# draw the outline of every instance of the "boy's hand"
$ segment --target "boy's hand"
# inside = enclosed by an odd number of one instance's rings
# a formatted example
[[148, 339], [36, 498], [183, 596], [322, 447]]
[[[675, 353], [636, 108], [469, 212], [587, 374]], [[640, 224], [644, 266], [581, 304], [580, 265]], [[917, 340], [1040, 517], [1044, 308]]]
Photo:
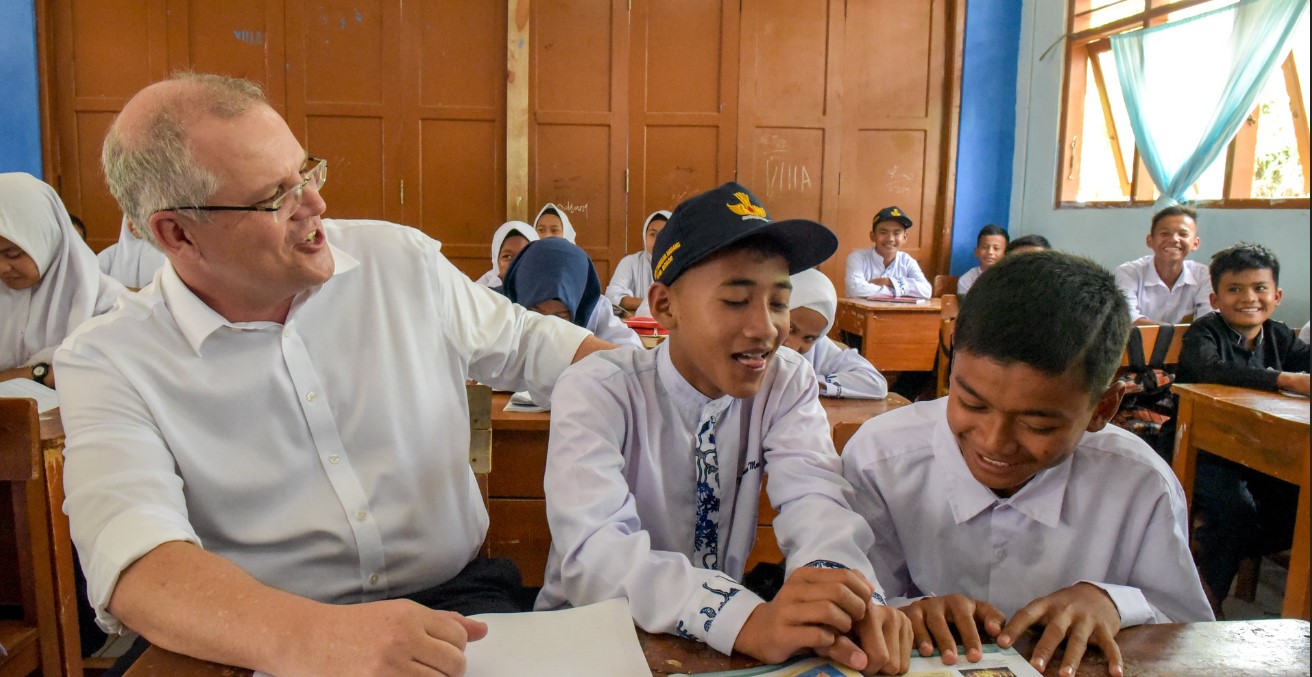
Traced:
[[876, 286], [893, 287], [893, 284], [890, 278], [886, 277], [880, 277], [869, 280], [869, 283]]
[[866, 614], [872, 588], [860, 573], [852, 570], [804, 567], [797, 570], [790, 576], [772, 601], [755, 607], [742, 627], [734, 643], [734, 650], [768, 663], [778, 663], [801, 651], [809, 649], [859, 670], [866, 669], [866, 655], [846, 636]]
[[1006, 648], [1012, 646], [1016, 638], [1037, 622], [1047, 626], [1033, 650], [1030, 661], [1041, 673], [1059, 644], [1066, 639], [1066, 648], [1060, 675], [1074, 676], [1090, 640], [1101, 648], [1108, 660], [1109, 672], [1113, 677], [1123, 677], [1124, 673], [1121, 655], [1114, 638], [1120, 628], [1119, 612], [1109, 595], [1099, 587], [1088, 583], [1078, 583], [1031, 602], [1013, 616], [998, 638], [998, 645]]
[[1277, 387], [1280, 389], [1305, 395], [1309, 395], [1310, 387], [1310, 375], [1307, 373], [1281, 372], [1277, 379]]
[[968, 661], [977, 662], [983, 658], [982, 641], [976, 625], [982, 625], [990, 638], [996, 638], [1001, 632], [1006, 619], [1002, 613], [986, 601], [972, 599], [960, 593], [939, 597], [929, 597], [915, 601], [902, 609], [910, 619], [915, 644], [922, 656], [932, 655], [936, 643], [944, 664], [953, 665], [957, 659], [957, 643], [949, 626], [955, 626], [960, 634]]
[[[857, 634], [865, 654], [866, 668], [856, 668], [868, 675], [879, 674], [891, 675], [904, 673], [909, 669], [913, 635], [911, 622], [901, 610], [867, 601], [867, 614], [857, 623]], [[841, 660], [829, 653], [829, 657]]]

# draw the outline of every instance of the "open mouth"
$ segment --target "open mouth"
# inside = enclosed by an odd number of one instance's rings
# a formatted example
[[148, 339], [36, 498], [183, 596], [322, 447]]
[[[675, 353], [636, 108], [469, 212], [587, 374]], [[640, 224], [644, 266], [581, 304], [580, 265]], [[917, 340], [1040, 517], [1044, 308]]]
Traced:
[[753, 370], [761, 370], [765, 368], [769, 355], [769, 351], [759, 351], [755, 352], [739, 352], [732, 355], [733, 359], [746, 368]]
[[316, 244], [322, 241], [323, 237], [322, 230], [317, 228], [307, 234], [302, 241], [302, 244]]

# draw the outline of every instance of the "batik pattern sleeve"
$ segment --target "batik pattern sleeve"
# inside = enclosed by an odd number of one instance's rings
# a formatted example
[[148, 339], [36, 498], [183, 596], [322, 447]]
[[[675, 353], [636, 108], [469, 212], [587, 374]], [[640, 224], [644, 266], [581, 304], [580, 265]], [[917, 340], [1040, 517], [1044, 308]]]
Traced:
[[[773, 527], [780, 547], [787, 559], [787, 573], [817, 561], [832, 562], [860, 571], [880, 590], [866, 555], [873, 543], [872, 532], [863, 519], [851, 510], [848, 501], [850, 486], [842, 476], [841, 461], [833, 446], [826, 415], [818, 400], [814, 371], [797, 357], [787, 370], [782, 367], [768, 398], [759, 398], [764, 429], [763, 450], [769, 482], [768, 494], [772, 505], [778, 512]], [[777, 354], [775, 360], [785, 359], [783, 354]]]
[[[627, 598], [635, 623], [647, 632], [674, 634], [701, 641], [726, 654], [731, 653], [737, 636], [748, 616], [763, 600], [717, 570], [696, 568], [683, 553], [655, 550], [637, 512], [637, 503], [625, 478], [626, 431], [638, 424], [631, 414], [626, 385], [617, 373], [610, 379], [597, 377], [599, 359], [588, 359], [566, 371], [555, 389], [544, 487], [553, 549], [561, 558], [561, 583], [569, 603], [577, 606], [619, 597]], [[628, 453], [675, 453], [679, 450], [642, 449]]]
[[927, 280], [916, 261], [911, 257], [903, 252], [899, 252], [897, 256], [902, 259], [897, 267], [897, 274], [890, 273], [888, 277], [893, 286], [893, 296], [923, 298], [930, 298], [932, 294], [932, 284]]

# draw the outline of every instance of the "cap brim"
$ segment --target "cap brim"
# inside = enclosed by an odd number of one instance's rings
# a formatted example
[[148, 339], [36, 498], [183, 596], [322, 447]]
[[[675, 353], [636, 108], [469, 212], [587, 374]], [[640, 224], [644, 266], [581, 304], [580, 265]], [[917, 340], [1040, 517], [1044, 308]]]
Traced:
[[829, 259], [837, 251], [838, 240], [835, 234], [827, 227], [817, 222], [804, 219], [789, 219], [770, 223], [734, 239], [733, 242], [756, 237], [765, 237], [780, 243], [789, 265], [789, 275], [794, 274], [814, 267]]

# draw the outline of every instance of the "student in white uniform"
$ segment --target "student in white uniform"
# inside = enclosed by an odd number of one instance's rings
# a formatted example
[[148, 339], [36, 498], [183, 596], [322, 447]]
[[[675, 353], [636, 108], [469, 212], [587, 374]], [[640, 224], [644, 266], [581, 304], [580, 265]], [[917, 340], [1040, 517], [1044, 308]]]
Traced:
[[610, 305], [600, 294], [600, 283], [592, 262], [581, 248], [561, 238], [546, 238], [527, 244], [509, 267], [503, 291], [510, 300], [538, 313], [557, 316], [590, 331], [600, 339], [622, 346], [643, 347], [638, 335], [614, 315]]
[[541, 209], [535, 218], [533, 224], [539, 239], [558, 237], [563, 238], [572, 243], [576, 241], [576, 234], [567, 212], [553, 203], [546, 203]]
[[647, 292], [652, 282], [651, 252], [656, 238], [670, 216], [670, 211], [660, 210], [649, 215], [644, 223], [643, 236], [644, 247], [641, 251], [630, 254], [621, 259], [604, 293], [611, 304], [618, 306], [638, 317], [651, 317], [647, 301]]
[[[867, 525], [847, 507], [841, 469], [816, 392], [815, 372], [795, 352], [780, 345], [786, 333], [790, 271], [802, 271], [830, 257], [837, 246], [835, 235], [816, 222], [794, 220], [774, 223], [746, 188], [732, 182], [679, 204], [656, 242], [655, 280], [649, 296], [655, 318], [670, 330], [669, 339], [651, 351], [614, 351], [565, 371], [555, 389], [544, 487], [553, 541], [537, 609], [587, 604], [618, 597], [627, 597], [636, 625], [650, 632], [675, 634], [705, 642], [722, 653], [737, 651], [773, 663], [812, 648], [857, 669], [907, 668], [910, 649], [909, 626], [904, 616], [883, 605], [865, 555], [873, 545]], [[739, 583], [755, 539], [762, 480], [769, 469], [771, 502], [780, 512], [773, 525], [790, 574], [774, 601], [766, 602]], [[862, 647], [845, 637], [850, 629]]]
[[957, 294], [964, 296], [982, 273], [1000, 261], [1005, 254], [1009, 239], [1007, 231], [999, 226], [990, 224], [983, 227], [977, 236], [977, 245], [973, 253], [980, 264], [971, 269], [961, 276], [958, 281]]
[[492, 268], [477, 279], [476, 283], [494, 289], [500, 289], [510, 264], [518, 254], [528, 243], [539, 239], [534, 229], [528, 223], [521, 221], [508, 221], [497, 229], [492, 239], [491, 250]]
[[111, 309], [124, 287], [99, 271], [94, 254], [78, 235], [60, 198], [49, 185], [25, 173], [0, 173], [0, 379], [28, 378], [53, 388], [55, 383], [52, 356], [59, 344], [83, 322]]
[[932, 293], [932, 286], [913, 257], [900, 250], [907, 240], [907, 230], [913, 226], [912, 220], [899, 207], [891, 206], [879, 211], [874, 218], [869, 236], [873, 246], [856, 250], [849, 254], [846, 263], [845, 296], [860, 298], [889, 297], [906, 297], [929, 298]]
[[130, 290], [140, 290], [152, 281], [157, 271], [168, 261], [160, 250], [141, 238], [135, 225], [125, 216], [122, 220], [119, 240], [96, 255], [101, 271], [117, 280]]
[[813, 268], [793, 275], [790, 299], [790, 328], [783, 344], [799, 353], [813, 367], [818, 379], [819, 392], [822, 396], [861, 399], [884, 399], [888, 394], [887, 380], [857, 350], [844, 347], [826, 336], [833, 324], [837, 305], [837, 297], [833, 284], [826, 275]]
[[1062, 674], [1074, 674], [1087, 642], [1102, 647], [1113, 675], [1125, 674], [1115, 637], [1120, 628], [1139, 624], [1213, 620], [1190, 553], [1188, 513], [1182, 488], [1168, 465], [1141, 439], [1107, 423], [1117, 409], [1124, 387], [1113, 380], [1131, 326], [1127, 306], [1111, 274], [1091, 261], [1052, 251], [1005, 257], [965, 298], [957, 320], [951, 390], [946, 398], [914, 404], [867, 421], [844, 449], [843, 468], [856, 493], [852, 503], [871, 524], [877, 546], [869, 555], [891, 603], [907, 611], [915, 627], [916, 646], [926, 655], [937, 646], [950, 664], [958, 658], [949, 625], [960, 631], [968, 661], [981, 659], [978, 624], [1004, 648], [1035, 624], [1047, 626], [1030, 660], [1041, 673], [1060, 642], [1067, 642]]
[[1186, 259], [1202, 244], [1198, 234], [1196, 211], [1186, 206], [1174, 205], [1161, 210], [1153, 216], [1146, 243], [1152, 254], [1122, 264], [1115, 269], [1116, 282], [1128, 300], [1131, 316], [1136, 324], [1173, 323], [1187, 323], [1213, 311], [1209, 300], [1212, 290], [1207, 264]]

